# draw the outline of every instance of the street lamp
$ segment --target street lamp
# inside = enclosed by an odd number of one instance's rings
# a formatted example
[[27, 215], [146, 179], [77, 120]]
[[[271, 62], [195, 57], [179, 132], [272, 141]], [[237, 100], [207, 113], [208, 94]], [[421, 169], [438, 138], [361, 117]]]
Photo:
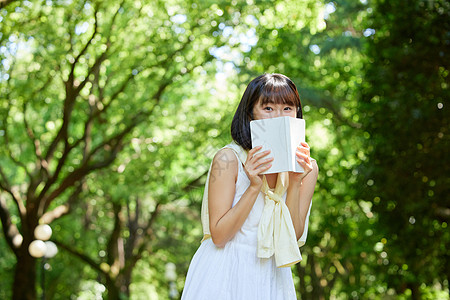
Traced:
[[51, 238], [52, 231], [50, 226], [46, 224], [41, 224], [36, 227], [34, 231], [35, 240], [31, 242], [28, 249], [31, 256], [38, 258], [42, 258], [41, 265], [41, 279], [42, 299], [45, 300], [45, 269], [49, 269], [45, 259], [54, 257], [58, 251], [56, 244], [47, 240]]
[[51, 235], [52, 235], [52, 231], [51, 227], [47, 224], [43, 224], [39, 225], [35, 228], [34, 233], [36, 239], [45, 241], [50, 239]]
[[176, 299], [178, 296], [178, 290], [177, 290], [175, 282], [177, 278], [176, 269], [176, 265], [170, 262], [165, 265], [165, 276], [166, 278], [169, 282], [169, 299]]

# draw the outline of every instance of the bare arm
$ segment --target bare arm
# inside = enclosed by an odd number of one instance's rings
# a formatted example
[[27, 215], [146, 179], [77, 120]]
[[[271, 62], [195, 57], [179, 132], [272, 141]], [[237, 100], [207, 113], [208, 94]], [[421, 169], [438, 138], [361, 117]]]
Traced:
[[316, 184], [318, 175], [318, 166], [315, 160], [311, 161], [312, 166], [312, 170], [300, 181], [296, 181], [290, 182], [287, 192], [286, 203], [289, 209], [296, 234], [297, 240], [302, 236], [304, 230], [306, 217], [307, 215]]
[[271, 167], [270, 162], [273, 158], [263, 159], [269, 152], [262, 153], [254, 156], [252, 155], [260, 148], [256, 147], [249, 151], [248, 158], [245, 164], [245, 170], [250, 180], [250, 185], [242, 196], [238, 203], [232, 208], [232, 205], [235, 193], [235, 185], [237, 177], [239, 161], [231, 149], [224, 149], [218, 152], [214, 158], [211, 168], [208, 196], [209, 220], [211, 236], [215, 245], [219, 247], [224, 247], [227, 242], [234, 237], [236, 233], [242, 226], [249, 214], [261, 189], [262, 181], [260, 173]]

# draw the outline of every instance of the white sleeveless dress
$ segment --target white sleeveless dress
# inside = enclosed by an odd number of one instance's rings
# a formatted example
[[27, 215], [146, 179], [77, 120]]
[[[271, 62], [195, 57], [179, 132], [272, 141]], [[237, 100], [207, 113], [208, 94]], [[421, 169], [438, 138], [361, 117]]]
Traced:
[[[228, 243], [222, 248], [216, 247], [211, 238], [203, 241], [194, 256], [189, 267], [181, 300], [284, 300], [297, 299], [290, 267], [277, 268], [275, 263], [274, 256], [262, 259], [257, 257], [257, 237], [259, 221], [264, 207], [264, 195], [260, 192], [252, 209], [242, 227]], [[250, 182], [236, 153], [238, 160], [238, 172], [235, 195], [232, 206], [236, 205], [248, 187]], [[286, 198], [286, 192], [283, 197], [284, 202]]]

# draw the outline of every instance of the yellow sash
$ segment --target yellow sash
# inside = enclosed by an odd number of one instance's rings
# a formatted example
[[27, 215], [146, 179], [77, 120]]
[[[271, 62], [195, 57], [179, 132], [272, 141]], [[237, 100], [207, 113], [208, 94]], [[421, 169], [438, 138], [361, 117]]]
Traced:
[[[278, 174], [277, 184], [274, 191], [269, 189], [265, 175], [263, 178], [263, 185], [260, 191], [265, 195], [264, 199], [265, 203], [258, 229], [258, 241], [257, 256], [260, 258], [269, 258], [275, 254], [276, 267], [288, 267], [302, 260], [301, 255], [298, 247], [303, 245], [306, 238], [307, 226], [309, 214], [305, 223], [305, 228], [304, 233], [300, 240], [297, 242], [294, 228], [288, 208], [282, 198], [287, 189], [289, 182], [288, 172]], [[208, 189], [211, 166], [207, 176], [202, 203], [201, 217], [204, 236], [202, 242], [211, 237], [209, 226], [208, 195]], [[238, 155], [240, 161], [244, 164], [247, 157], [247, 152], [241, 147], [233, 142], [224, 147], [233, 149]]]
[[269, 188], [265, 175], [263, 179], [262, 191], [265, 195], [264, 199], [265, 203], [258, 229], [258, 241], [257, 256], [260, 258], [268, 258], [275, 254], [275, 260], [277, 267], [288, 267], [302, 260], [296, 238], [295, 231], [289, 211], [282, 197], [286, 192], [289, 183], [288, 172], [278, 173], [277, 183], [274, 191]]

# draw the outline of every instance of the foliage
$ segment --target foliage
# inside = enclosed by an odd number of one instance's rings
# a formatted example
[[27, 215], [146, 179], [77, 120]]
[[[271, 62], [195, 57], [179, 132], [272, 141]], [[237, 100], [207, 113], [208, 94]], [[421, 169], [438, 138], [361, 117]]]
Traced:
[[[9, 5], [2, 13], [1, 55], [2, 61], [0, 88], [2, 92], [1, 150], [1, 219], [5, 240], [17, 259], [13, 290], [14, 298], [35, 298], [36, 261], [27, 253], [28, 245], [34, 239], [33, 231], [38, 222], [51, 223], [55, 226], [54, 239], [64, 250], [86, 262], [108, 287], [108, 297], [114, 298], [128, 291], [132, 269], [152, 240], [144, 235], [153, 232], [153, 218], [148, 216], [152, 208], [156, 218], [158, 208], [175, 199], [180, 192], [204, 173], [200, 160], [195, 164], [196, 153], [203, 148], [211, 152], [217, 144], [204, 142], [203, 136], [222, 137], [220, 128], [210, 129], [222, 118], [225, 98], [207, 103], [192, 97], [212, 93], [215, 84], [209, 85], [212, 56], [208, 53], [212, 45], [220, 45], [225, 41], [218, 26], [237, 8], [231, 7], [225, 12], [219, 9], [217, 3], [130, 1], [108, 5], [101, 1], [48, 2], [34, 3], [26, 1]], [[196, 118], [191, 118], [189, 124], [176, 120], [187, 120], [187, 113], [196, 112]], [[125, 239], [126, 256], [120, 251]], [[110, 234], [106, 237], [98, 237], [105, 230]], [[80, 223], [80, 216], [84, 212], [84, 220]], [[61, 223], [62, 216], [70, 219]], [[204, 112], [198, 109], [203, 104]]]
[[448, 284], [449, 253], [447, 247], [450, 236], [447, 228], [449, 220], [449, 157], [448, 153], [449, 137], [448, 101], [450, 94], [448, 85], [450, 30], [450, 4], [446, 1], [416, 1], [407, 4], [380, 1], [376, 7], [379, 15], [367, 21], [376, 32], [367, 47], [369, 64], [365, 73], [365, 88], [359, 108], [363, 116], [363, 124], [371, 137], [364, 144], [366, 150], [366, 158], [359, 169], [362, 175], [358, 183], [368, 187], [358, 191], [358, 196], [370, 201], [379, 218], [376, 229], [384, 233], [378, 271], [383, 280], [398, 293], [409, 288], [413, 299], [419, 299], [426, 286]]
[[[47, 297], [54, 299], [81, 298], [168, 298], [169, 283], [164, 276], [166, 263], [173, 262], [177, 268], [176, 288], [181, 292], [190, 259], [197, 248], [202, 235], [199, 214], [205, 175], [214, 153], [230, 140], [229, 123], [248, 80], [264, 72], [280, 72], [292, 78], [300, 90], [307, 127], [307, 139], [320, 166], [319, 180], [314, 199], [307, 244], [301, 249], [304, 260], [293, 268], [299, 299], [376, 299], [395, 298], [448, 299], [448, 209], [448, 145], [448, 85], [449, 5], [447, 1], [390, 2], [381, 0], [320, 2], [316, 1], [125, 1], [111, 3], [103, 1], [37, 1], [5, 2], [0, 13], [0, 214], [4, 238], [0, 240], [0, 298], [34, 298], [40, 291], [40, 260], [30, 259], [26, 247], [34, 239], [32, 231], [39, 222], [50, 223], [60, 252], [48, 262], [46, 277]], [[28, 295], [18, 294], [19, 287], [27, 286]], [[12, 268], [26, 273], [25, 279]]]

